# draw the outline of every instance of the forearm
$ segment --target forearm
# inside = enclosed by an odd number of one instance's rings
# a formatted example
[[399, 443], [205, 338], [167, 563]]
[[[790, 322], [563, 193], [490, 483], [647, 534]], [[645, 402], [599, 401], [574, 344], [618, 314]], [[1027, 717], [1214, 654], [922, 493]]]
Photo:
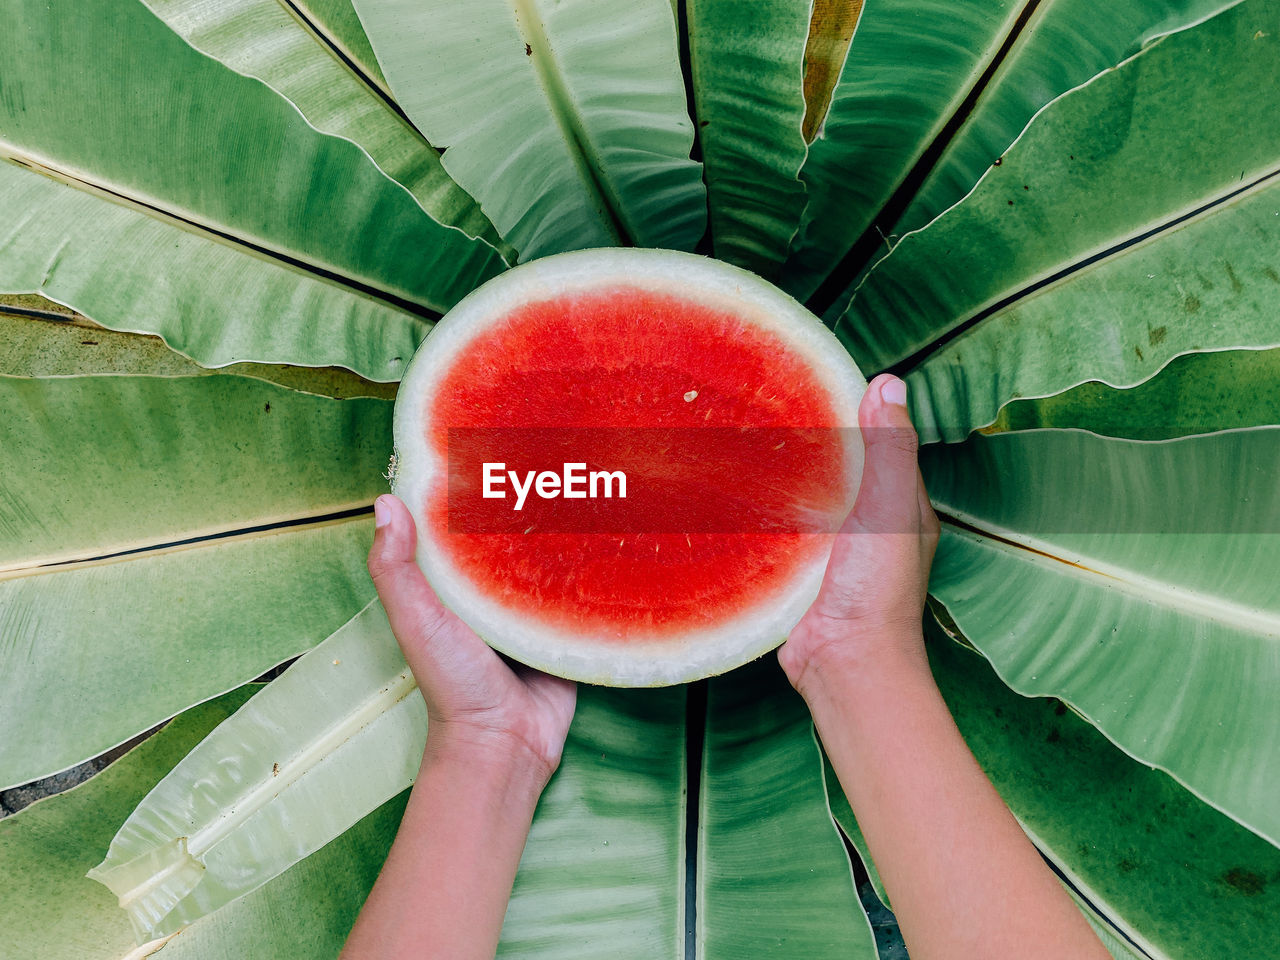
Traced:
[[807, 668], [800, 687], [813, 713], [820, 736], [868, 844], [914, 960], [954, 960], [1037, 957], [1047, 960], [1106, 960], [1109, 956], [988, 780], [962, 738], [932, 678], [918, 638], [895, 637], [860, 645], [865, 650], [893, 651], [890, 655], [865, 657], [865, 662], [815, 662]]
[[340, 960], [489, 960], [494, 956], [513, 881], [538, 798], [545, 781], [545, 770], [518, 755], [494, 755], [442, 737], [429, 737], [422, 767], [391, 851], [344, 948]]

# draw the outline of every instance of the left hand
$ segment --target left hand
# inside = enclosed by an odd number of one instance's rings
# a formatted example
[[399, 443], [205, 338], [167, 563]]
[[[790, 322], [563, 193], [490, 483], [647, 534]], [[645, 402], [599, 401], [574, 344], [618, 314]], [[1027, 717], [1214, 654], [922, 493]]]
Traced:
[[384, 495], [375, 502], [376, 530], [367, 565], [400, 646], [428, 705], [428, 746], [446, 744], [496, 760], [532, 760], [545, 783], [559, 762], [576, 703], [576, 684], [521, 665], [511, 667], [439, 600], [415, 562], [416, 525], [405, 504], [393, 495]]

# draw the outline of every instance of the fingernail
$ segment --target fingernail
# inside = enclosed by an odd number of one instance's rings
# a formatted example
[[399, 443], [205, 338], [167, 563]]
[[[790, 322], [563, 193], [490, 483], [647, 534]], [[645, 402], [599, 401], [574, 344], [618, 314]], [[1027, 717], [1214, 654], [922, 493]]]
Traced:
[[906, 406], [906, 385], [904, 381], [895, 377], [890, 377], [883, 382], [880, 389], [882, 399], [885, 403]]
[[381, 528], [390, 520], [390, 509], [384, 497], [378, 497], [375, 501], [374, 505], [375, 519], [375, 528]]

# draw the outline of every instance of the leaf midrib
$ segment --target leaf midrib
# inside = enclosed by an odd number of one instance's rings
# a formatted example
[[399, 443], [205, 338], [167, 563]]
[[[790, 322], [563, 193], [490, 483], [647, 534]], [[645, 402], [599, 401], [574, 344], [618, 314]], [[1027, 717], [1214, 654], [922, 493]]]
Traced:
[[334, 35], [308, 16], [307, 12], [291, 0], [278, 0], [282, 7], [300, 26], [303, 30], [312, 36], [323, 50], [351, 74], [353, 78], [385, 107], [424, 147], [440, 155], [443, 151], [431, 144], [415, 126], [396, 100], [388, 86], [369, 74], [361, 67], [354, 54]]
[[529, 48], [529, 57], [548, 101], [551, 112], [562, 132], [581, 180], [594, 200], [593, 206], [600, 212], [603, 225], [617, 244], [633, 245], [636, 232], [626, 217], [626, 207], [611, 185], [575, 105], [553, 51], [535, 0], [511, 0], [518, 28]]
[[0, 567], [0, 582], [10, 580], [145, 559], [196, 549], [219, 546], [229, 542], [244, 542], [281, 534], [364, 521], [372, 514], [372, 501], [363, 500], [340, 504], [335, 504], [322, 511], [271, 515], [254, 524], [203, 528], [191, 531], [181, 531], [186, 535], [179, 539], [128, 541], [113, 545], [115, 548], [88, 555], [75, 551], [39, 556]]
[[[1158, 240], [1168, 234], [1214, 215], [1226, 206], [1249, 199], [1254, 194], [1269, 189], [1280, 175], [1280, 165], [1256, 177], [1245, 185], [1236, 187], [1208, 199], [1198, 198], [1198, 203], [1170, 213], [1154, 225], [1138, 224], [1129, 235], [1113, 240], [1109, 245], [1091, 252], [1081, 253], [1073, 262], [1050, 273], [1030, 278], [1015, 291], [978, 308], [969, 316], [911, 353], [881, 370], [903, 378], [921, 367], [955, 340], [998, 314], [1052, 286], [1069, 280], [1076, 275], [1126, 254], [1130, 250]], [[859, 286], [871, 277], [869, 272]]]
[[853, 243], [806, 302], [806, 309], [822, 317], [839, 302], [849, 298], [849, 286], [871, 263], [877, 250], [886, 244], [885, 224], [890, 230], [906, 210], [921, 186], [936, 167], [951, 141], [964, 125], [1026, 30], [1042, 0], [1024, 0], [1021, 7], [1006, 18], [1004, 34], [990, 48], [989, 55], [975, 64], [962, 87], [958, 89], [947, 110], [928, 133], [926, 144], [912, 159], [910, 168], [904, 172], [885, 201], [870, 220], [866, 229]]
[[407, 667], [355, 710], [343, 715], [338, 722], [318, 731], [302, 750], [274, 767], [272, 773], [245, 785], [242, 791], [217, 818], [192, 832], [188, 838], [188, 851], [191, 856], [200, 859], [270, 802], [277, 795], [293, 786], [359, 731], [393, 709], [417, 690], [417, 684]]
[[1280, 612], [1270, 612], [1141, 575], [1132, 570], [1091, 559], [1091, 565], [1065, 559], [1054, 552], [1059, 549], [1054, 545], [949, 506], [938, 504], [937, 512], [942, 525], [953, 535], [974, 543], [983, 543], [1026, 562], [1096, 585], [1101, 585], [1135, 598], [1202, 619], [1209, 619], [1247, 632], [1280, 639]]
[[96, 182], [89, 173], [70, 169], [0, 138], [0, 159], [57, 182], [116, 204], [127, 207], [186, 231], [307, 276], [345, 289], [352, 293], [397, 309], [429, 323], [439, 320], [447, 308], [441, 304], [413, 301], [387, 290], [344, 275], [334, 266], [304, 259], [251, 238], [237, 234], [211, 223], [206, 223], [165, 206], [159, 199], [126, 192], [114, 186]]

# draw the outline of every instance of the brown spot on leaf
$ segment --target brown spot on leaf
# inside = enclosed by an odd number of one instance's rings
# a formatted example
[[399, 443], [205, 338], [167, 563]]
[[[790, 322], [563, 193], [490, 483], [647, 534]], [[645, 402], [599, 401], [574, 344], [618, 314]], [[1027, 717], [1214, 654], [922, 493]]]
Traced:
[[1002, 165], [1003, 161], [1003, 157], [998, 157], [993, 161], [993, 165], [998, 167]]
[[1275, 283], [1280, 284], [1280, 274], [1273, 267], [1265, 267], [1262, 272], [1266, 278]]
[[97, 341], [84, 340], [86, 341], [81, 341], [81, 345], [97, 345], [100, 343]]
[[278, 762], [273, 762], [272, 769], [272, 776], [278, 776], [279, 772], [279, 766]]
[[264, 406], [264, 412], [269, 414], [271, 410], [271, 406], [269, 402], [266, 402]]
[[835, 87], [841, 74], [863, 5], [862, 0], [814, 0], [804, 56], [803, 77], [803, 92], [805, 103], [805, 113], [802, 124], [802, 133], [806, 143], [813, 143], [827, 116]]
[[1136, 354], [1141, 361], [1145, 359], [1143, 354], [1139, 347], [1136, 344], [1134, 348]]
[[1232, 291], [1237, 294], [1243, 292], [1244, 287], [1234, 272], [1231, 264], [1227, 263], [1224, 267], [1231, 285]]
[[[1148, 333], [1149, 344], [1154, 347], [1158, 345], [1166, 339], [1167, 335], [1167, 328], [1164, 326], [1153, 328], [1149, 328]], [[1198, 310], [1198, 302], [1196, 308]]]
[[1120, 870], [1125, 873], [1133, 872], [1139, 865], [1134, 861], [1126, 857], [1121, 859], [1118, 864]]
[[1266, 885], [1266, 881], [1261, 875], [1241, 867], [1235, 867], [1223, 874], [1220, 879], [1223, 883], [1248, 896], [1255, 896], [1264, 892]]
[[531, 56], [532, 52], [531, 45], [527, 42], [524, 46], [526, 56]]

